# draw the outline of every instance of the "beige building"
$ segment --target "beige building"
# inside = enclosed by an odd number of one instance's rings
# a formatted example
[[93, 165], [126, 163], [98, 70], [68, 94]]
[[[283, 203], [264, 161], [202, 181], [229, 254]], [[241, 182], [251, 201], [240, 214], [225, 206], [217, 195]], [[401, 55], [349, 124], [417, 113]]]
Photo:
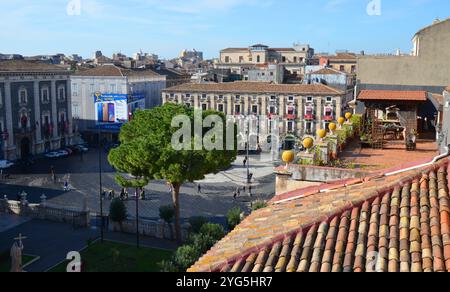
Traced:
[[304, 67], [309, 59], [313, 57], [314, 51], [309, 45], [296, 45], [292, 48], [269, 48], [267, 45], [257, 44], [246, 48], [229, 48], [225, 49], [220, 52], [220, 61], [214, 66], [219, 69], [231, 69], [233, 73], [242, 74], [243, 69], [252, 67], [256, 65], [267, 64], [282, 64], [292, 73], [304, 74]]
[[231, 82], [227, 83], [184, 84], [163, 90], [162, 95], [163, 104], [170, 102], [204, 110], [215, 110], [238, 119], [250, 116], [258, 117], [259, 120], [267, 121], [267, 124], [260, 126], [256, 134], [260, 137], [266, 135], [270, 135], [273, 128], [273, 122], [278, 122], [281, 137], [300, 138], [306, 135], [315, 135], [316, 130], [326, 128], [330, 122], [334, 121], [341, 116], [343, 101], [345, 93], [338, 90], [321, 84], [303, 85], [274, 84], [263, 82]]
[[420, 30], [413, 38], [413, 47], [411, 56], [360, 56], [358, 59], [358, 81], [361, 89], [383, 89], [402, 86], [405, 89], [427, 90], [437, 93], [442, 93], [443, 89], [450, 84], [450, 19], [442, 21], [436, 20], [433, 24]]

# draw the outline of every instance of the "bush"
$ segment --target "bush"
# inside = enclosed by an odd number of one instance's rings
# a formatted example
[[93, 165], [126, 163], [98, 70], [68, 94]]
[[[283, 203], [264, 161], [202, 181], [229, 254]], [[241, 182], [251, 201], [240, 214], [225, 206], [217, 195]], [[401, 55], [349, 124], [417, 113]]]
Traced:
[[191, 226], [191, 232], [194, 233], [199, 233], [200, 231], [200, 230], [204, 224], [208, 223], [208, 222], [207, 218], [203, 217], [191, 217], [189, 220], [189, 222]]
[[127, 219], [127, 210], [125, 204], [119, 199], [115, 199], [111, 202], [110, 209], [110, 217], [111, 221], [119, 223], [121, 223]]
[[166, 223], [171, 224], [173, 221], [175, 214], [175, 209], [173, 205], [169, 205], [165, 206], [161, 206], [159, 209], [159, 214], [160, 218], [166, 222]]
[[217, 224], [207, 223], [203, 225], [200, 230], [200, 234], [211, 237], [212, 239], [216, 241], [220, 240], [225, 236], [225, 232], [224, 228], [221, 225]]
[[195, 234], [190, 237], [190, 240], [191, 244], [196, 250], [201, 255], [205, 253], [213, 247], [214, 245], [218, 240], [217, 240], [206, 234]]
[[266, 208], [268, 206], [267, 202], [260, 200], [256, 201], [252, 204], [252, 210], [255, 211], [259, 210], [260, 209]]
[[201, 255], [199, 251], [192, 245], [187, 245], [179, 247], [175, 253], [173, 260], [174, 264], [180, 269], [178, 270], [185, 271], [194, 264], [199, 259]]
[[239, 207], [235, 207], [228, 212], [227, 217], [227, 223], [229, 230], [233, 230], [241, 221], [241, 214], [242, 212], [240, 208]]

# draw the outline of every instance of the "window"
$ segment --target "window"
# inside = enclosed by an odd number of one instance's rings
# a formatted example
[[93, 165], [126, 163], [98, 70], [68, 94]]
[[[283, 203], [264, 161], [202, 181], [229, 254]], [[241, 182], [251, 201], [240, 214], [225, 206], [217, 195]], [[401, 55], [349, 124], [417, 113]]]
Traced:
[[313, 102], [313, 97], [311, 96], [309, 96], [306, 98], [307, 102]]
[[270, 114], [276, 114], [276, 107], [274, 106], [270, 106], [269, 111]]
[[116, 85], [114, 84], [110, 84], [110, 93], [116, 93]]
[[276, 96], [271, 96], [270, 99], [270, 101], [273, 101], [271, 102], [276, 101]]
[[218, 98], [219, 100], [223, 100], [223, 95], [219, 95]]
[[236, 95], [235, 97], [236, 101], [239, 101], [240, 99], [240, 95]]
[[60, 86], [59, 88], [58, 86], [58, 98], [60, 101], [64, 101], [66, 97], [65, 92], [65, 88], [64, 86]]
[[235, 105], [235, 114], [238, 115], [241, 113], [241, 106], [239, 105]]
[[202, 99], [206, 99], [207, 98], [207, 94], [202, 94], [201, 97]]
[[202, 110], [205, 111], [207, 110], [207, 104], [202, 104]]
[[192, 96], [190, 94], [186, 94], [186, 98], [190, 98]]
[[239, 56], [239, 63], [243, 63], [244, 61], [244, 57], [243, 56]]
[[28, 98], [27, 94], [27, 90], [25, 88], [21, 88], [19, 91], [19, 103], [22, 104], [27, 104], [27, 98]]
[[326, 102], [331, 103], [332, 101], [332, 97], [326, 97]]
[[286, 61], [286, 57], [284, 55], [282, 58], [282, 62], [285, 63]]
[[342, 72], [346, 71], [345, 70], [345, 66], [344, 65], [340, 65], [340, 69], [338, 69]]
[[79, 119], [80, 117], [80, 105], [78, 103], [74, 103], [72, 106], [72, 112], [73, 116], [75, 119]]
[[274, 72], [272, 70], [270, 73], [270, 76], [274, 76]]
[[351, 73], [356, 73], [356, 67], [357, 66], [353, 65], [351, 67]]
[[293, 132], [294, 128], [294, 123], [292, 122], [288, 122], [287, 124], [287, 128], [288, 132]]
[[260, 63], [261, 62], [261, 58], [258, 54], [257, 59], [257, 63]]
[[295, 113], [295, 108], [291, 106], [292, 107], [288, 107], [287, 114], [290, 115], [294, 115]]
[[230, 57], [229, 56], [225, 56], [225, 63], [230, 63]]
[[218, 111], [220, 112], [224, 112], [224, 105], [222, 104], [218, 104]]
[[294, 96], [288, 96], [288, 100], [289, 102], [293, 102], [294, 100]]
[[72, 86], [72, 92], [73, 96], [78, 96], [78, 85], [77, 83], [73, 83]]
[[190, 108], [191, 107], [191, 103], [186, 103], [186, 105], [185, 103], [186, 107]]
[[294, 63], [297, 63], [297, 57], [295, 55], [294, 59]]
[[174, 93], [171, 93], [170, 96], [170, 98], [174, 98]]
[[[3, 133], [4, 131], [3, 120], [4, 119], [0, 117], [0, 133]], [[0, 136], [0, 139], [2, 139], [4, 138]]]
[[257, 105], [253, 105], [252, 108], [252, 113], [254, 114], [258, 114], [258, 106]]
[[41, 89], [41, 100], [43, 104], [48, 104], [50, 101], [49, 92], [49, 88], [47, 87], [45, 87]]

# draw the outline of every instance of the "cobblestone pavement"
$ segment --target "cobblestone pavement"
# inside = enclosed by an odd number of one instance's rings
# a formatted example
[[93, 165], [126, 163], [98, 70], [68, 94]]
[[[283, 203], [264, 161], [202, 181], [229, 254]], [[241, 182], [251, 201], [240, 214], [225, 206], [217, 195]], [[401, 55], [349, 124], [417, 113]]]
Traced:
[[[30, 167], [10, 170], [11, 179], [0, 181], [0, 196], [7, 195], [11, 199], [16, 199], [19, 192], [24, 191], [28, 193], [27, 199], [32, 203], [38, 203], [42, 194], [47, 195], [49, 205], [73, 208], [81, 208], [85, 197], [89, 208], [93, 212], [100, 213], [98, 162], [98, 152], [94, 149], [82, 157], [76, 156], [55, 160], [43, 160]], [[232, 199], [236, 188], [245, 184], [246, 170], [243, 165], [243, 157], [238, 157], [232, 168], [217, 175], [208, 175], [204, 181], [184, 184], [181, 190], [181, 217], [186, 218], [194, 216], [203, 216], [214, 218], [225, 216], [229, 209], [239, 205], [243, 210], [248, 210], [251, 201], [258, 199], [271, 199], [275, 192], [275, 177], [273, 173], [273, 165], [269, 156], [251, 157], [251, 171], [254, 175], [255, 184], [252, 190], [253, 195], [251, 199], [243, 190], [237, 200]], [[139, 213], [141, 217], [152, 219], [159, 218], [159, 206], [171, 204], [171, 195], [168, 187], [164, 181], [152, 181], [146, 188], [147, 200], [139, 202]], [[106, 163], [106, 154], [103, 154], [104, 164], [103, 184], [105, 190], [114, 189], [117, 195], [121, 190], [114, 181], [115, 171]], [[129, 215], [134, 216], [135, 212], [135, 200], [126, 201]], [[57, 179], [55, 183], [51, 180], [50, 171], [52, 165], [57, 175]], [[63, 185], [66, 180], [69, 182], [71, 190], [67, 192], [63, 192]], [[104, 200], [104, 210], [109, 210], [109, 200]], [[202, 186], [202, 193], [197, 193], [197, 187], [198, 182]], [[134, 191], [130, 189], [129, 193], [133, 195]]]

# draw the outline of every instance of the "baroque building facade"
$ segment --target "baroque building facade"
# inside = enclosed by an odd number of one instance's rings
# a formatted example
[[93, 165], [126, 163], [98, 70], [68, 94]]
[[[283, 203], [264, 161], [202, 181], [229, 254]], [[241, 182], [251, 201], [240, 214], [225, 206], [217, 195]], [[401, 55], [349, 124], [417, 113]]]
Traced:
[[185, 84], [163, 90], [162, 95], [163, 104], [168, 103], [182, 104], [186, 106], [204, 110], [216, 110], [238, 121], [246, 117], [253, 117], [253, 121], [259, 126], [250, 127], [257, 130], [254, 134], [259, 137], [270, 136], [275, 124], [282, 140], [302, 138], [309, 135], [315, 135], [316, 130], [328, 128], [329, 123], [337, 120], [342, 114], [342, 109], [345, 92], [320, 84], [296, 85], [278, 84], [259, 82], [232, 82], [224, 83]]
[[72, 125], [72, 118], [70, 96], [70, 72], [59, 66], [20, 60], [0, 62], [0, 130], [1, 134], [0, 153], [0, 159], [14, 160], [27, 158], [32, 155], [37, 155], [69, 145], [73, 136]]

